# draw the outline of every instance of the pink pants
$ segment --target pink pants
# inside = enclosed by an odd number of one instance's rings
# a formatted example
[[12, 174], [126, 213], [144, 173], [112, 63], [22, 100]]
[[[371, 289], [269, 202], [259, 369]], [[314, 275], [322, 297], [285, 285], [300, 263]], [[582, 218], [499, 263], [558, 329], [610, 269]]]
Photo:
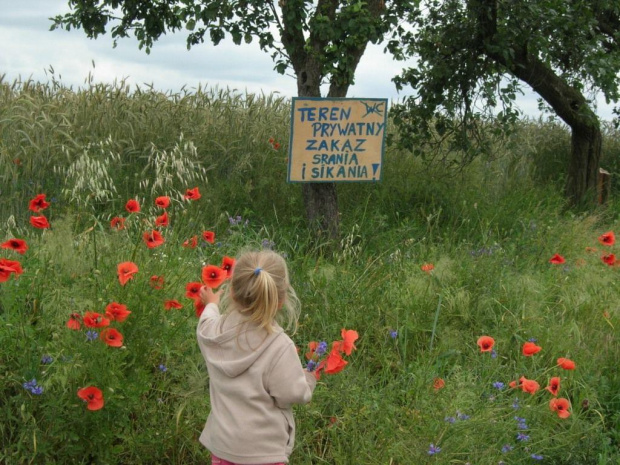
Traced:
[[[212, 465], [238, 465], [238, 464], [222, 459], [219, 458], [212, 454]], [[277, 462], [279, 463], [259, 464], [254, 464], [257, 465], [285, 465], [285, 463], [283, 462]]]

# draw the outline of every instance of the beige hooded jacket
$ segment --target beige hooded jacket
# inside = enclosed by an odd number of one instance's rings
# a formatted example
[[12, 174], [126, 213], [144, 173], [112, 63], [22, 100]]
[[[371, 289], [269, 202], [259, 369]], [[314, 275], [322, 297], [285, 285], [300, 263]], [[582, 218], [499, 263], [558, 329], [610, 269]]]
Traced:
[[294, 344], [278, 325], [272, 334], [254, 324], [243, 322], [241, 315], [233, 311], [223, 321], [216, 304], [208, 304], [200, 317], [197, 328], [198, 345], [205, 360], [209, 375], [211, 410], [199, 441], [219, 458], [241, 464], [287, 462], [294, 446], [295, 428], [291, 405], [310, 402], [316, 383], [314, 375], [303, 370]]

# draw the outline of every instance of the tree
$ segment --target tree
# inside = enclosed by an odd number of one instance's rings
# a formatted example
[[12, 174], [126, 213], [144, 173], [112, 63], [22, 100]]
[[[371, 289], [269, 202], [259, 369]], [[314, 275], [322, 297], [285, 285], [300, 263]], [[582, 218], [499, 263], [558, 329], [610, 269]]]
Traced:
[[[418, 1], [350, 0], [279, 0], [277, 6], [274, 1], [238, 0], [68, 0], [71, 12], [54, 18], [52, 28], [82, 28], [88, 37], [96, 38], [110, 30], [115, 41], [133, 34], [141, 47], [148, 52], [160, 36], [168, 31], [188, 30], [187, 43], [188, 49], [203, 42], [207, 36], [215, 46], [229, 34], [235, 44], [257, 40], [261, 50], [271, 54], [276, 70], [282, 74], [291, 68], [297, 80], [298, 97], [321, 97], [321, 83], [329, 83], [328, 97], [345, 97], [354, 77], [357, 66], [369, 42], [380, 43], [390, 31], [397, 36], [402, 30], [398, 22], [405, 14], [413, 12]], [[306, 214], [310, 227], [315, 227], [333, 239], [338, 238], [339, 216], [336, 187], [333, 183], [310, 183], [302, 186]]]
[[[501, 103], [504, 109], [497, 115], [496, 124], [509, 125], [518, 115], [513, 104], [521, 83], [527, 83], [571, 129], [572, 146], [565, 187], [565, 192], [571, 204], [592, 203], [595, 197], [602, 141], [598, 117], [594, 114], [591, 96], [596, 92], [602, 92], [607, 101], [617, 102], [619, 96], [617, 75], [620, 70], [620, 2], [612, 0], [428, 0], [422, 3], [425, 14], [410, 17], [417, 33], [405, 38], [401, 54], [419, 56], [418, 68], [405, 70], [396, 80], [398, 86], [413, 85], [418, 94], [410, 97], [394, 113], [404, 132], [404, 141], [412, 145], [420, 137], [427, 137], [432, 133], [454, 132], [457, 140], [466, 145], [472, 131], [490, 109]], [[482, 101], [482, 109], [476, 105]]]

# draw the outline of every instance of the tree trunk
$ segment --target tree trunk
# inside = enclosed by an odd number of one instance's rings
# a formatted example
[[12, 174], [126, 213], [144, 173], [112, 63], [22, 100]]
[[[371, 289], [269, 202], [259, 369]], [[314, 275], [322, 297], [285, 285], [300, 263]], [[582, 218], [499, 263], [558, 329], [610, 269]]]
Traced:
[[526, 52], [525, 48], [515, 48], [515, 60], [509, 64], [499, 55], [493, 55], [497, 61], [507, 66], [510, 71], [521, 80], [528, 84], [553, 108], [556, 113], [571, 129], [571, 151], [565, 188], [565, 194], [572, 206], [583, 205], [595, 205], [597, 198], [597, 182], [599, 166], [602, 150], [602, 137], [598, 118], [588, 105], [587, 101], [580, 91], [570, 85], [543, 62]]
[[[308, 225], [310, 229], [315, 231], [317, 238], [325, 239], [336, 242], [339, 238], [339, 225], [340, 219], [336, 186], [335, 183], [303, 183], [302, 192]], [[320, 90], [320, 65], [318, 61], [309, 56], [298, 73], [298, 97], [321, 97]]]
[[580, 204], [589, 205], [593, 204], [597, 201], [598, 195], [597, 191], [598, 183], [599, 164], [602, 150], [602, 136], [599, 126], [584, 126], [582, 127], [572, 127], [572, 135], [571, 158], [569, 164], [565, 189], [565, 193], [572, 205], [576, 205]]
[[580, 205], [595, 205], [597, 198], [598, 171], [602, 150], [602, 137], [598, 118], [589, 106], [587, 100], [578, 89], [570, 85], [550, 67], [533, 54], [528, 53], [527, 42], [512, 44], [514, 58], [510, 60], [497, 50], [497, 45], [494, 41], [497, 31], [497, 0], [470, 0], [468, 5], [478, 21], [479, 28], [476, 40], [484, 53], [503, 66], [521, 80], [525, 82], [549, 104], [560, 118], [571, 128], [572, 145], [565, 188], [565, 194], [572, 206]]

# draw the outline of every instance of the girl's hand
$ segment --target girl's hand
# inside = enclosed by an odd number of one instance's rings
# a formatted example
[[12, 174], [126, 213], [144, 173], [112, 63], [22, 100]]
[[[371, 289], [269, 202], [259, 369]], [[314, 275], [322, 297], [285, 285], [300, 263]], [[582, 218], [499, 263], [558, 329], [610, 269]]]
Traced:
[[199, 294], [200, 300], [201, 298], [202, 303], [206, 305], [212, 303], [219, 305], [220, 299], [220, 295], [222, 291], [221, 289], [215, 293], [211, 288], [204, 286], [200, 290]]

